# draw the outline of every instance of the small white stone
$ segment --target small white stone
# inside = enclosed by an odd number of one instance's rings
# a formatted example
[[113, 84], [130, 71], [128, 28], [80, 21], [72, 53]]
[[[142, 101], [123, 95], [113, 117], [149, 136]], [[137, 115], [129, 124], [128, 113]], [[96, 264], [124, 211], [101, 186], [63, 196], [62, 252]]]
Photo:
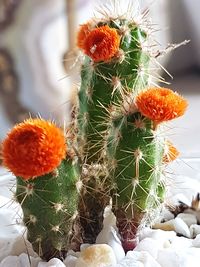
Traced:
[[23, 237], [25, 236], [21, 236], [17, 237], [14, 241], [14, 242], [12, 246], [12, 255], [19, 255], [23, 253], [27, 253], [27, 251], [29, 255], [33, 257], [37, 257], [38, 256], [34, 251], [30, 242]]
[[24, 253], [20, 254], [22, 255], [16, 256], [9, 256], [4, 259], [0, 264], [0, 267], [25, 267], [30, 266], [30, 264], [29, 259], [31, 262], [31, 267], [37, 267], [39, 262], [42, 259], [38, 258], [40, 257], [36, 258], [31, 257]]
[[159, 248], [159, 243], [155, 240], [151, 238], [146, 238], [144, 239], [138, 244], [134, 250], [135, 251], [145, 251], [149, 253], [152, 257], [156, 259], [157, 257], [158, 252]]
[[190, 232], [188, 227], [186, 223], [180, 218], [175, 218], [173, 221], [174, 226], [175, 230], [175, 232], [184, 236], [190, 238]]
[[189, 227], [193, 224], [197, 224], [197, 219], [195, 215], [193, 214], [185, 213], [182, 213], [178, 214], [177, 218], [181, 218], [188, 226]]
[[175, 249], [173, 250], [179, 249], [177, 250], [185, 249], [191, 247], [192, 247], [192, 239], [184, 237], [180, 237], [176, 236], [172, 241], [171, 239], [170, 249]]
[[13, 267], [13, 266], [17, 267], [21, 267], [21, 265], [18, 257], [16, 256], [10, 256], [6, 257], [0, 264], [0, 267]]
[[114, 253], [111, 247], [105, 244], [94, 244], [96, 245], [91, 245], [91, 246], [85, 249], [80, 253], [80, 257], [78, 258], [76, 262], [75, 267], [104, 267], [111, 266], [116, 264], [116, 258]]
[[170, 221], [168, 220], [174, 219], [174, 215], [168, 210], [170, 209], [164, 208], [163, 208], [161, 212], [161, 218], [164, 218], [165, 221]]
[[[192, 239], [192, 245], [195, 247], [200, 248], [200, 235], [199, 233], [193, 241]], [[199, 224], [198, 226], [200, 227]]]
[[117, 262], [118, 262], [125, 257], [125, 253], [120, 240], [114, 227], [110, 226], [108, 229], [108, 227], [103, 229], [101, 233], [98, 236], [96, 240], [96, 243], [99, 244], [108, 244], [113, 250], [115, 254]]
[[176, 250], [168, 249], [160, 251], [159, 251], [157, 260], [160, 264], [163, 267], [199, 267], [199, 250], [198, 248], [194, 248], [180, 249], [179, 251], [178, 247]]
[[[158, 255], [157, 260], [159, 264], [163, 267], [180, 267], [179, 262], [178, 256], [177, 256], [176, 252], [171, 249], [166, 249], [164, 250], [160, 250], [158, 253]], [[181, 267], [183, 267], [182, 265]]]
[[[118, 267], [161, 267], [161, 265], [156, 262], [156, 261], [148, 252], [144, 251], [138, 252], [140, 251], [129, 251], [126, 256], [120, 263], [115, 266]], [[170, 267], [172, 266], [167, 266]]]
[[30, 266], [30, 264], [29, 260], [31, 261], [31, 267], [37, 267], [40, 260], [41, 262], [41, 260], [38, 256], [37, 258], [29, 257], [31, 256], [24, 253], [23, 252], [20, 256], [19, 254], [19, 259], [22, 267], [25, 267]]
[[159, 242], [159, 246], [160, 248], [164, 247], [166, 242], [170, 242], [176, 237], [176, 233], [173, 231], [165, 231], [158, 229], [157, 230], [148, 228], [144, 228], [140, 233], [140, 240], [142, 240], [146, 238], [151, 238]]
[[56, 258], [51, 259], [50, 261], [46, 262], [40, 262], [38, 265], [38, 267], [66, 267], [65, 264], [58, 259]]
[[70, 255], [68, 255], [65, 259], [63, 263], [68, 267], [75, 267], [77, 259], [77, 257]]
[[116, 225], [116, 218], [114, 214], [111, 211], [110, 207], [109, 206], [106, 208], [105, 215], [105, 216], [103, 224], [103, 228], [102, 230], [97, 237], [96, 242], [96, 244], [108, 244], [113, 250], [115, 254], [117, 261], [118, 262], [125, 257], [125, 253], [120, 240], [118, 236]]
[[191, 238], [195, 238], [196, 236], [200, 234], [200, 225], [195, 224], [190, 226], [190, 230]]

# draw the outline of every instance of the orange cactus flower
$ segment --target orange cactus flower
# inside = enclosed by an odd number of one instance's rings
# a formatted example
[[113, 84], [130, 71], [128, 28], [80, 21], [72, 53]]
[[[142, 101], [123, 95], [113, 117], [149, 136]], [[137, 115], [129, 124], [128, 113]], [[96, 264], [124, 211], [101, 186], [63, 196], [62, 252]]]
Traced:
[[86, 36], [83, 49], [85, 54], [92, 58], [95, 62], [106, 61], [110, 60], [117, 52], [119, 49], [120, 41], [120, 37], [117, 32], [117, 30], [106, 25], [107, 26], [102, 26], [94, 29]]
[[187, 102], [183, 97], [169, 89], [165, 88], [151, 88], [147, 90], [140, 93], [136, 98], [136, 104], [141, 114], [154, 121], [158, 124], [159, 123], [177, 118], [183, 115], [184, 114], [187, 107]]
[[163, 162], [165, 163], [169, 163], [173, 161], [178, 157], [180, 153], [179, 152], [173, 145], [170, 141], [166, 141], [166, 142], [163, 158]]
[[86, 37], [87, 37], [91, 30], [91, 26], [90, 23], [85, 23], [87, 24], [83, 24], [81, 25], [79, 30], [77, 34], [77, 45], [80, 49], [84, 49], [85, 47], [84, 45]]
[[61, 160], [65, 157], [66, 151], [65, 137], [61, 129], [57, 128], [53, 123], [40, 119], [29, 119], [24, 122], [17, 125], [9, 132], [6, 138], [3, 142], [2, 155], [3, 153], [3, 162], [4, 166], [11, 170], [16, 176], [20, 176], [25, 180], [32, 179], [39, 176], [52, 172], [61, 162]]

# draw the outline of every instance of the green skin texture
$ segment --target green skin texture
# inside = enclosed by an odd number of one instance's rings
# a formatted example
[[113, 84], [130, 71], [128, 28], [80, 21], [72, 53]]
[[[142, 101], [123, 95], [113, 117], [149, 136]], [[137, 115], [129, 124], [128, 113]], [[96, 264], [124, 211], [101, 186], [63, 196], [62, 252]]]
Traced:
[[[76, 187], [77, 175], [76, 169], [74, 167], [71, 159], [65, 159], [56, 170], [57, 175], [51, 173], [43, 176], [37, 177], [31, 180], [27, 181], [24, 180], [19, 177], [17, 179], [17, 184], [16, 197], [23, 210], [24, 216], [24, 222], [27, 227], [28, 232], [27, 235], [28, 239], [31, 243], [34, 249], [42, 259], [47, 260], [56, 257], [63, 259], [69, 247], [69, 233], [71, 229], [72, 222], [72, 218], [77, 209], [78, 195]], [[30, 222], [30, 215], [32, 215], [36, 218], [35, 222]], [[56, 209], [55, 203], [62, 204], [62, 208]], [[52, 228], [58, 226], [60, 227], [57, 231]]]
[[[158, 193], [158, 186], [160, 181], [161, 169], [163, 150], [163, 144], [161, 139], [159, 142], [155, 139], [152, 129], [152, 121], [144, 117], [139, 113], [132, 114], [123, 116], [113, 121], [113, 127], [111, 131], [109, 143], [109, 153], [111, 161], [111, 165], [113, 165], [113, 180], [116, 189], [113, 198], [113, 210], [117, 218], [117, 224], [121, 238], [122, 243], [125, 250], [134, 249], [137, 230], [145, 214], [153, 211], [157, 207], [160, 200]], [[138, 121], [142, 121], [143, 125], [138, 128]]]
[[[78, 97], [79, 99], [78, 128], [79, 128], [78, 139], [81, 149], [82, 162], [87, 166], [92, 166], [92, 164], [99, 164], [105, 167], [107, 160], [104, 152], [107, 150], [107, 144], [108, 130], [112, 124], [110, 114], [112, 107], [121, 104], [125, 95], [138, 92], [147, 85], [148, 74], [145, 72], [148, 68], [150, 56], [142, 50], [141, 45], [146, 39], [146, 33], [133, 23], [120, 19], [122, 20], [108, 21], [107, 24], [121, 32], [126, 28], [126, 33], [121, 33], [120, 51], [125, 55], [121, 57], [115, 57], [108, 62], [93, 62], [89, 57], [85, 56], [85, 61], [82, 67], [81, 76], [81, 85]], [[79, 205], [79, 212], [82, 230], [82, 240], [88, 243], [94, 243], [96, 239], [96, 235], [101, 231], [103, 224], [103, 212], [105, 208], [109, 203], [110, 192], [113, 188], [110, 176], [101, 177], [94, 171], [91, 177], [89, 173], [87, 177], [82, 176], [83, 187], [88, 190], [82, 190]], [[116, 76], [121, 84], [121, 91], [116, 88], [112, 81]], [[106, 24], [99, 23], [98, 27]], [[101, 189], [99, 189], [98, 184], [101, 184]], [[87, 224], [91, 225], [90, 230]], [[143, 73], [139, 70], [143, 68]], [[100, 182], [104, 180], [103, 184]]]

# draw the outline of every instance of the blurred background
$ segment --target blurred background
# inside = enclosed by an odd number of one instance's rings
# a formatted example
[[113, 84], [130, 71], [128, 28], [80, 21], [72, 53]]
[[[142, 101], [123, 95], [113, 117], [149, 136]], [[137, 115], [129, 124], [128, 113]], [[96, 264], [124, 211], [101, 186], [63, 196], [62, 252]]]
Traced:
[[[70, 110], [73, 92], [79, 79], [73, 66], [76, 32], [79, 24], [84, 22], [93, 15], [94, 7], [98, 5], [98, 1], [94, 0], [0, 0], [0, 141], [4, 138], [7, 132], [16, 122], [20, 122], [25, 118], [39, 115], [46, 119], [54, 119], [58, 124], [63, 125], [64, 121], [69, 121]], [[162, 74], [170, 85], [166, 85], [188, 98], [189, 107], [185, 116], [169, 124], [166, 131], [180, 151], [183, 158], [193, 158], [200, 157], [200, 123], [198, 118], [200, 106], [200, 51], [199, 47], [200, 41], [199, 18], [200, 0], [132, 0], [136, 9], [141, 5], [141, 10], [150, 9], [150, 15], [157, 30], [154, 34], [162, 51], [170, 43], [179, 43], [190, 39], [190, 43], [177, 49], [161, 58], [161, 63], [173, 77], [173, 79], [164, 72]], [[124, 0], [124, 7], [129, 1]], [[101, 4], [109, 1], [101, 0]]]

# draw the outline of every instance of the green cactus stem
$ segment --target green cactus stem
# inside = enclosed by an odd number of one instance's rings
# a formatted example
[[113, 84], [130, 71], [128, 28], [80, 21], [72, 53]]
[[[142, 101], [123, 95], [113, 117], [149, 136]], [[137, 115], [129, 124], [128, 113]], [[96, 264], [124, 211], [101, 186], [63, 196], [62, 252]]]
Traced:
[[109, 144], [110, 163], [113, 167], [113, 180], [116, 189], [113, 198], [113, 210], [117, 219], [117, 224], [123, 246], [126, 251], [133, 249], [137, 242], [137, 236], [138, 228], [141, 224], [144, 218], [148, 218], [148, 214], [154, 210], [160, 202], [157, 192], [158, 185], [160, 181], [163, 150], [163, 141], [158, 139], [158, 137], [152, 129], [152, 121], [144, 117], [139, 112], [131, 114], [125, 115], [118, 118], [113, 121], [113, 127], [110, 136]]
[[26, 181], [17, 176], [17, 182], [16, 199], [21, 205], [24, 215], [24, 223], [27, 227], [27, 238], [31, 243], [35, 252], [43, 259], [48, 260], [54, 257], [64, 259], [64, 258], [69, 247], [69, 236], [73, 220], [76, 214], [76, 210], [78, 199], [76, 184], [78, 175], [74, 167], [72, 159], [68, 158], [63, 161], [60, 166], [51, 173]]
[[[73, 138], [68, 140], [62, 130], [51, 122], [40, 119], [28, 119], [14, 127], [8, 134], [3, 143], [3, 147], [2, 151], [3, 157], [3, 163], [8, 169], [14, 173], [17, 178], [16, 199], [21, 205], [23, 212], [23, 219], [24, 223], [27, 228], [27, 237], [34, 249], [42, 259], [48, 260], [54, 257], [63, 259], [69, 247], [72, 223], [77, 211], [78, 195], [77, 184], [79, 179], [77, 159], [72, 148]], [[73, 134], [68, 131], [68, 137]]]
[[[79, 212], [84, 235], [83, 238], [84, 242], [94, 243], [97, 235], [101, 230], [103, 225], [103, 212], [110, 199], [110, 190], [112, 190], [112, 183], [108, 174], [99, 175], [99, 171], [93, 170], [91, 175], [91, 169], [98, 167], [97, 169], [108, 169], [106, 151], [108, 133], [112, 123], [110, 119], [110, 115], [113, 111], [113, 107], [120, 105], [128, 95], [134, 95], [148, 84], [148, 75], [147, 71], [149, 63], [150, 57], [143, 49], [143, 45], [146, 41], [147, 35], [135, 22], [116, 18], [118, 19], [97, 22], [89, 34], [93, 35], [108, 28], [116, 31], [120, 39], [119, 46], [114, 56], [109, 59], [99, 61], [91, 57], [86, 55], [82, 68], [81, 75], [81, 86], [78, 96], [79, 100], [78, 121], [78, 140], [83, 166], [81, 178], [83, 185], [83, 189], [81, 192], [79, 207]], [[101, 36], [100, 41], [97, 41], [97, 46], [101, 41], [104, 46], [113, 46]], [[94, 37], [94, 44], [96, 39], [100, 37]]]

